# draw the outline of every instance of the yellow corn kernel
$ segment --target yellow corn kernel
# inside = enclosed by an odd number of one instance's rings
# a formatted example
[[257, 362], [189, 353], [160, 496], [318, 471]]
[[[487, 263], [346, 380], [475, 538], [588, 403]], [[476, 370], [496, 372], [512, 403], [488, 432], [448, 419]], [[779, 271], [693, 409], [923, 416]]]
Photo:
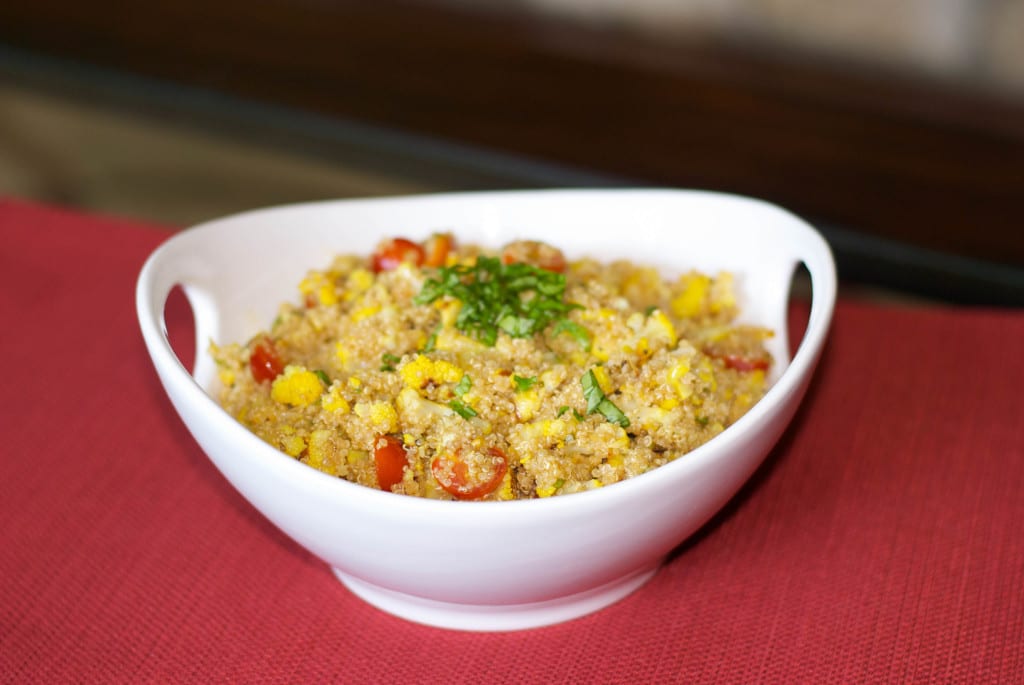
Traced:
[[649, 323], [661, 329], [662, 335], [667, 338], [669, 347], [675, 347], [678, 340], [677, 333], [674, 326], [667, 316], [659, 309], [653, 311], [649, 317]]
[[290, 365], [285, 368], [284, 372], [273, 381], [271, 389], [271, 398], [280, 403], [298, 407], [307, 406], [318, 399], [323, 392], [323, 383], [317, 375], [301, 366], [295, 365]]
[[[571, 352], [568, 356], [568, 360], [572, 365], [580, 367], [586, 366], [589, 360], [589, 355], [582, 350], [576, 349]], [[607, 358], [602, 360], [603, 361], [607, 361]]]
[[611, 381], [607, 371], [603, 366], [594, 366], [592, 370], [600, 388], [606, 395], [612, 393]]
[[356, 403], [354, 410], [355, 414], [361, 418], [380, 428], [382, 432], [388, 433], [396, 431], [398, 420], [397, 412], [390, 402], [373, 402], [371, 403]]
[[349, 464], [356, 464], [366, 460], [369, 458], [369, 452], [362, 450], [349, 450], [346, 456], [346, 459]]
[[[641, 407], [636, 412], [637, 421], [640, 426], [648, 430], [653, 430], [664, 424], [669, 415], [669, 411], [657, 406], [652, 407]], [[622, 448], [628, 448], [628, 443]]]
[[553, 485], [536, 488], [536, 492], [539, 498], [544, 498], [551, 497], [558, 489]]
[[309, 437], [308, 448], [307, 461], [309, 465], [332, 475], [337, 475], [334, 465], [327, 462], [327, 460], [331, 453], [331, 439], [332, 435], [331, 431], [320, 429], [312, 432]]
[[325, 273], [313, 271], [308, 274], [299, 284], [299, 289], [302, 294], [308, 297], [315, 297], [320, 304], [327, 305], [332, 305], [338, 302], [337, 294], [334, 283], [336, 272], [329, 272]]
[[382, 308], [378, 305], [371, 305], [354, 310], [350, 316], [352, 322], [355, 323], [366, 319], [378, 313]]
[[515, 394], [514, 401], [517, 416], [519, 420], [526, 421], [530, 420], [535, 416], [540, 404], [540, 397], [535, 389], [531, 389], [526, 391]]
[[661, 283], [661, 277], [657, 269], [651, 268], [637, 268], [629, 273], [623, 280], [621, 284], [621, 292], [627, 297], [639, 300], [650, 296], [650, 293], [656, 292]]
[[[539, 422], [540, 427], [543, 435], [549, 437], [556, 437], [563, 438], [567, 435], [569, 426], [566, 422], [559, 418], [551, 420], [550, 419]], [[531, 425], [538, 425], [536, 423]]]
[[514, 499], [514, 495], [512, 489], [512, 484], [511, 471], [506, 471], [503, 477], [502, 482], [498, 489], [497, 496], [498, 500], [506, 501]]
[[590, 351], [592, 355], [602, 362], [606, 362], [610, 358], [612, 350], [612, 346], [600, 338], [595, 338], [592, 342]]
[[352, 376], [348, 379], [347, 383], [350, 388], [357, 391], [360, 390], [363, 384], [360, 378]]
[[326, 411], [344, 415], [350, 411], [350, 406], [348, 402], [341, 393], [339, 386], [332, 386], [330, 390], [321, 397], [321, 407]]
[[687, 360], [682, 360], [671, 368], [668, 374], [668, 382], [671, 387], [674, 388], [679, 397], [684, 400], [690, 397], [692, 393], [692, 389], [690, 384], [683, 382], [690, 370], [690, 366]]
[[566, 370], [564, 366], [558, 365], [540, 374], [539, 379], [547, 391], [553, 391], [566, 379]]
[[453, 327], [456, 321], [459, 312], [462, 306], [461, 302], [457, 300], [437, 300], [434, 305], [441, 313], [441, 323], [443, 327], [448, 328]]
[[281, 447], [284, 452], [290, 456], [297, 457], [306, 449], [306, 442], [304, 438], [296, 433], [294, 427], [290, 426], [285, 426], [281, 428], [281, 434], [279, 438]]
[[346, 282], [347, 291], [354, 293], [362, 292], [369, 289], [373, 285], [374, 277], [372, 273], [366, 269], [362, 268], [357, 268], [350, 273]]
[[683, 291], [673, 299], [670, 304], [675, 315], [681, 318], [689, 318], [698, 315], [702, 310], [710, 283], [710, 278], [702, 274], [690, 274], [682, 277], [680, 281], [683, 285]]
[[318, 291], [318, 297], [321, 304], [329, 306], [338, 303], [338, 298], [335, 289], [332, 285], [322, 285]]
[[712, 364], [709, 358], [703, 357], [698, 370], [698, 377], [700, 381], [709, 386], [712, 392], [718, 391], [717, 381]]
[[218, 367], [218, 377], [221, 383], [226, 387], [230, 387], [234, 385], [236, 380], [236, 374], [231, 370], [224, 367]]
[[716, 314], [722, 311], [735, 307], [736, 301], [733, 286], [733, 279], [732, 274], [724, 272], [717, 275], [710, 289], [710, 301], [709, 308], [712, 314]]
[[335, 355], [343, 368], [348, 364], [350, 357], [350, 353], [340, 340], [335, 346]]
[[298, 287], [301, 294], [306, 295], [312, 295], [322, 281], [322, 274], [318, 272], [311, 272], [299, 282]]

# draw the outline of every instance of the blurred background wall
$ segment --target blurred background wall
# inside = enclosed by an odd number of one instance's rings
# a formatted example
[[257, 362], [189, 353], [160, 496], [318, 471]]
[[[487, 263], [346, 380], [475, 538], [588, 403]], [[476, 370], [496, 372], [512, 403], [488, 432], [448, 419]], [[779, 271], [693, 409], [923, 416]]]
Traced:
[[156, 0], [146, 3], [38, 1], [0, 5], [0, 193], [178, 226], [257, 206], [329, 198], [455, 190], [570, 186], [667, 185], [745, 193], [777, 202], [809, 218], [826, 232], [848, 280], [953, 301], [1000, 304], [1024, 302], [1024, 0], [867, 0], [850, 4], [795, 0], [261, 0]]
[[486, 3], [494, 7], [517, 6], [526, 12], [596, 24], [617, 25], [664, 39], [682, 39], [702, 33], [717, 40], [847, 62], [851, 64], [919, 74], [923, 77], [1024, 94], [1024, 0], [863, 0], [856, 2], [825, 2], [818, 0], [481, 0], [447, 0], [467, 6]]

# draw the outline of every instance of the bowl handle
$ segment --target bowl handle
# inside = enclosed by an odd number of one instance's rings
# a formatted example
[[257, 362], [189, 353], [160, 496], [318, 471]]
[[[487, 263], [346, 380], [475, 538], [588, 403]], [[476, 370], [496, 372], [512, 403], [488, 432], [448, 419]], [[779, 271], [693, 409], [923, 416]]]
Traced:
[[833, 313], [837, 292], [837, 281], [835, 264], [832, 253], [826, 241], [819, 233], [808, 225], [798, 226], [800, 233], [799, 239], [794, 241], [795, 251], [791, 274], [795, 272], [796, 265], [802, 262], [810, 275], [811, 287], [811, 306], [803, 336], [793, 357], [792, 364], [802, 366], [815, 364], [822, 348]]
[[180, 285], [190, 306], [195, 325], [195, 364], [190, 374], [204, 388], [216, 375], [215, 365], [209, 355], [202, 353], [209, 341], [214, 338], [219, 316], [214, 299], [203, 284], [208, 282], [212, 273], [207, 263], [197, 255], [183, 254], [182, 243], [173, 238], [152, 254], [141, 270], [136, 289], [136, 309], [145, 344], [162, 379], [169, 364], [184, 367], [171, 345], [165, 318], [165, 306], [172, 290]]

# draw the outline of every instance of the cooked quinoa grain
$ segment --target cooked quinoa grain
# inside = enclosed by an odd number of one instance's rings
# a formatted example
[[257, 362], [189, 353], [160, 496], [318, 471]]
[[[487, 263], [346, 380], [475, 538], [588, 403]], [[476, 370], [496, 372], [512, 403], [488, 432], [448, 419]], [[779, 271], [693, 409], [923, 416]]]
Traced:
[[421, 244], [398, 238], [383, 242], [372, 257], [339, 256], [324, 270], [310, 272], [298, 285], [298, 304], [284, 303], [271, 327], [245, 344], [210, 345], [220, 372], [222, 406], [255, 434], [291, 457], [321, 471], [369, 487], [426, 498], [502, 500], [548, 497], [608, 486], [678, 459], [737, 421], [763, 394], [771, 359], [763, 344], [772, 331], [734, 324], [737, 308], [731, 275], [690, 272], [669, 280], [651, 268], [626, 262], [568, 261], [557, 248], [535, 241], [517, 241], [496, 252], [472, 245], [457, 245], [449, 234], [437, 234]]

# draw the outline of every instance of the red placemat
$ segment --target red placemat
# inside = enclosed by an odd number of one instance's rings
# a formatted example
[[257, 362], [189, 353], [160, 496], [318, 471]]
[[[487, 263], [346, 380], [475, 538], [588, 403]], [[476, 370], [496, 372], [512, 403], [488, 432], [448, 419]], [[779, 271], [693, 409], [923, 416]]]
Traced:
[[[351, 595], [322, 564], [272, 527], [227, 485], [188, 435], [163, 394], [142, 344], [134, 313], [134, 283], [145, 257], [169, 234], [154, 227], [11, 201], [0, 201], [0, 294], [3, 452], [0, 471], [0, 678], [7, 682], [396, 682], [495, 683], [1024, 682], [1024, 416], [1022, 412], [1024, 312], [884, 307], [841, 300], [830, 341], [803, 408], [762, 469], [714, 521], [675, 552], [667, 564], [642, 590], [602, 612], [558, 626], [507, 634], [459, 633], [411, 624], [378, 611]], [[185, 308], [175, 305], [168, 318], [182, 321]]]

